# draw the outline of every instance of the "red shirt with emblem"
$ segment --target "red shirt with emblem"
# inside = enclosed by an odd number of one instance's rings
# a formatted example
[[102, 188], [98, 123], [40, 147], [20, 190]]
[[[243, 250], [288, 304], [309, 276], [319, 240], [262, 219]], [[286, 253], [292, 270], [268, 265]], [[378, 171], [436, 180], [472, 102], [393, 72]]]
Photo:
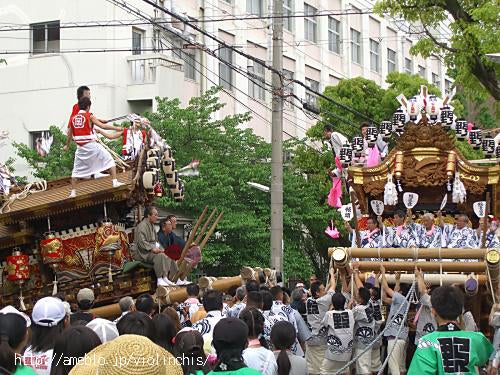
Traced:
[[90, 119], [92, 113], [83, 111], [79, 111], [76, 115], [72, 116], [70, 120], [70, 125], [72, 129], [73, 137], [78, 146], [82, 146], [91, 141], [96, 139], [93, 129], [92, 123]]
[[72, 117], [76, 115], [77, 113], [78, 115], [79, 109], [80, 111], [79, 106], [77, 102], [76, 105], [75, 103], [72, 109], [72, 112], [70, 116], [70, 118], [68, 122], [68, 129], [71, 125], [71, 121]]

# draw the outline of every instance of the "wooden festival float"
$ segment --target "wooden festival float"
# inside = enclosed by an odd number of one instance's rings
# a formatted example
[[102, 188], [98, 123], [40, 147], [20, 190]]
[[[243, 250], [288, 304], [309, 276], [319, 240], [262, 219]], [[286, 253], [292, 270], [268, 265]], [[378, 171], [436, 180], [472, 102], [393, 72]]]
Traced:
[[[78, 290], [85, 287], [93, 288], [96, 296], [95, 307], [116, 303], [122, 297], [155, 292], [156, 280], [152, 266], [133, 260], [128, 246], [133, 240], [133, 227], [142, 219], [144, 206], [154, 203], [154, 198], [169, 194], [174, 200], [183, 200], [185, 187], [180, 179], [187, 167], [177, 171], [172, 150], [150, 127], [146, 140], [133, 158], [122, 158], [110, 150], [117, 164], [117, 178], [123, 185], [111, 189], [111, 176], [80, 181], [77, 186], [77, 197], [68, 199], [70, 188], [70, 177], [47, 182], [43, 181], [11, 188], [9, 194], [0, 194], [0, 305], [13, 305], [29, 311], [39, 298], [60, 293], [70, 302], [75, 302]], [[178, 263], [180, 271], [176, 277], [186, 277], [200, 258], [203, 249], [222, 217], [215, 209], [202, 225], [208, 206], [195, 224]]]
[[[427, 89], [423, 86], [420, 94], [408, 100], [402, 96], [398, 97], [402, 107], [394, 114], [392, 121], [383, 121], [378, 128], [374, 126], [368, 128], [367, 141], [375, 143], [379, 134], [394, 147], [379, 165], [371, 167], [356, 166], [351, 156], [356, 153], [356, 141], [342, 147], [340, 158], [345, 168], [344, 177], [350, 187], [351, 202], [356, 202], [357, 211], [353, 203], [343, 207], [349, 207], [356, 225], [356, 234], [365, 225], [367, 216], [382, 213], [385, 227], [393, 225], [391, 217], [395, 210], [411, 208], [416, 222], [420, 222], [420, 213], [442, 211], [445, 223], [454, 223], [453, 214], [467, 213], [474, 229], [478, 227], [478, 216], [500, 215], [500, 168], [498, 164], [500, 151], [493, 138], [476, 127], [471, 128], [465, 120], [456, 119], [446, 97], [444, 101], [434, 96], [426, 95]], [[480, 249], [412, 248], [361, 248], [357, 240], [357, 247], [347, 248], [329, 248], [329, 255], [338, 267], [348, 266], [353, 259], [360, 259], [359, 268], [363, 278], [374, 278], [382, 263], [388, 272], [388, 281], [394, 283], [394, 271], [402, 272], [401, 282], [413, 282], [415, 265], [424, 271], [426, 282], [434, 285], [455, 284], [463, 286], [466, 294], [466, 304], [485, 333], [488, 329], [488, 316], [492, 303], [496, 302], [495, 295], [500, 279], [500, 249], [486, 249], [483, 242]], [[482, 149], [487, 159], [479, 163], [467, 160], [455, 145], [457, 141], [468, 141], [475, 150]], [[413, 194], [414, 202], [407, 202], [405, 194]], [[358, 219], [356, 213], [359, 209], [364, 217]], [[486, 224], [482, 230], [486, 233]]]

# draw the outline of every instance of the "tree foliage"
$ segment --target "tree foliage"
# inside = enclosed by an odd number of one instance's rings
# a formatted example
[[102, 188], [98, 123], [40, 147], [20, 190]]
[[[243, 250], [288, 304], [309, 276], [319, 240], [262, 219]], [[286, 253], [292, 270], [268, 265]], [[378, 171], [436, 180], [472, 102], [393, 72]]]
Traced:
[[[394, 17], [401, 18], [407, 21], [415, 28], [421, 31], [421, 38], [411, 49], [412, 54], [421, 54], [425, 59], [433, 54], [441, 56], [446, 64], [450, 68], [449, 73], [455, 80], [456, 84], [462, 86], [467, 95], [475, 96], [479, 94], [484, 97], [488, 94], [500, 101], [500, 89], [499, 80], [500, 64], [492, 62], [487, 58], [485, 54], [498, 52], [500, 36], [498, 25], [498, 2], [494, 0], [479, 0], [475, 1], [465, 0], [448, 1], [432, 0], [380, 0], [376, 3], [375, 11], [381, 14], [387, 13]], [[443, 24], [448, 26], [451, 35], [440, 35], [447, 32]]]

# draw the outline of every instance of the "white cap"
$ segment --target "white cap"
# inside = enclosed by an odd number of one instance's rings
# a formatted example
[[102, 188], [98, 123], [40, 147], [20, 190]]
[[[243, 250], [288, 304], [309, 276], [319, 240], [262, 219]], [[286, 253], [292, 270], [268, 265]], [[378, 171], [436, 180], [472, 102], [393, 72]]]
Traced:
[[93, 330], [98, 336], [103, 344], [114, 339], [120, 335], [115, 324], [108, 320], [100, 318], [95, 318], [89, 322], [86, 326]]
[[32, 318], [34, 323], [40, 326], [51, 327], [55, 326], [66, 317], [66, 311], [64, 305], [60, 299], [52, 297], [45, 297], [36, 302], [32, 312]]
[[7, 306], [0, 310], [0, 314], [9, 314], [9, 313], [18, 315], [25, 319], [26, 321], [26, 327], [30, 327], [31, 325], [31, 321], [28, 315], [18, 310], [14, 307], [10, 305]]

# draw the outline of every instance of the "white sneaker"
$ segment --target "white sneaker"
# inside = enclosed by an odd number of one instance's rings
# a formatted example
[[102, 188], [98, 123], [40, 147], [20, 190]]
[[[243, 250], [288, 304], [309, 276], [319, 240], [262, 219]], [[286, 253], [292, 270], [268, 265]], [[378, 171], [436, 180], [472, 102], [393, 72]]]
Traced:
[[108, 175], [110, 174], [105, 174], [98, 172], [94, 174], [94, 178], [96, 179], [106, 177], [110, 176]]
[[76, 196], [76, 190], [74, 189], [72, 189], [68, 197], [69, 198], [75, 198]]
[[185, 285], [189, 284], [189, 280], [188, 282], [187, 279], [182, 280], [180, 279], [179, 279], [176, 284], [177, 285]]
[[172, 282], [165, 277], [159, 277], [157, 280], [157, 285], [160, 286], [175, 286], [176, 284]]
[[115, 188], [123, 185], [125, 184], [120, 182], [116, 179], [114, 179], [112, 183], [113, 188]]

